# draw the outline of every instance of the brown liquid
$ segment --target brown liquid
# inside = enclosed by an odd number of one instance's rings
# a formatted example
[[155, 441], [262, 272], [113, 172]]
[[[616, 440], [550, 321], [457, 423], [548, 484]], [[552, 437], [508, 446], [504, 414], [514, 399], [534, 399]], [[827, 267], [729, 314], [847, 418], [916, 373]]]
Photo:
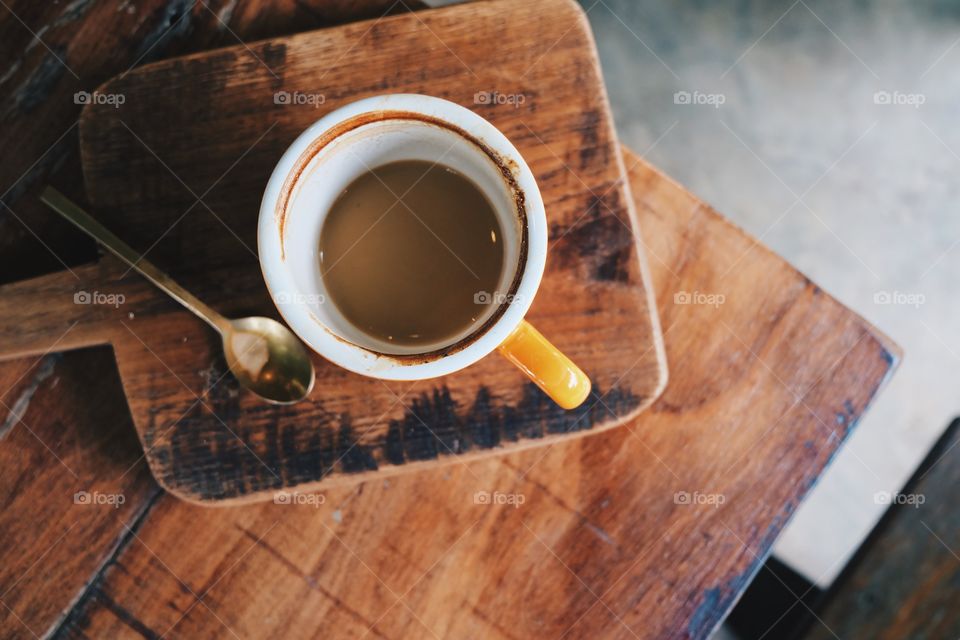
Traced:
[[489, 199], [469, 179], [443, 165], [420, 161], [399, 161], [379, 167], [353, 181], [336, 200], [322, 226], [319, 245], [321, 273], [330, 299], [351, 324], [374, 337], [404, 346], [425, 346], [458, 339], [491, 305], [500, 280], [504, 259], [501, 227]]

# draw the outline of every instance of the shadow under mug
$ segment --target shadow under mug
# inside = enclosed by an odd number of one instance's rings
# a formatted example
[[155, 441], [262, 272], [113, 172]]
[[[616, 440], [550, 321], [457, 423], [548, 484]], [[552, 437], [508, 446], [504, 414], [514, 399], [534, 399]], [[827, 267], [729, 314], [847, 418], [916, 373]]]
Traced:
[[[302, 133], [286, 151], [271, 175], [261, 204], [258, 226], [258, 244], [261, 268], [273, 300], [291, 329], [319, 354], [338, 365], [361, 375], [390, 380], [415, 380], [447, 375], [468, 366], [496, 350], [520, 368], [531, 380], [564, 409], [576, 408], [589, 396], [591, 383], [582, 371], [524, 319], [541, 281], [545, 265], [548, 231], [543, 202], [531, 170], [508, 139], [489, 122], [468, 109], [440, 98], [410, 94], [391, 94], [359, 100], [327, 114]], [[327, 295], [318, 258], [320, 232], [325, 216], [344, 189], [357, 178], [384, 163], [417, 160], [446, 165], [470, 179], [490, 200], [503, 232], [504, 268], [496, 291], [482, 293], [491, 297], [483, 313], [456, 337], [433, 345], [412, 347], [386, 342], [368, 334], [347, 321]]]

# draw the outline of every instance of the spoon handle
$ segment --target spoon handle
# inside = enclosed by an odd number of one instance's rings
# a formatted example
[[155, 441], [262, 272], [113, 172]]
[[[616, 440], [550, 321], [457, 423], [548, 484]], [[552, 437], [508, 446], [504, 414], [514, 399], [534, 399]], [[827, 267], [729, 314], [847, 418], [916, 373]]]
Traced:
[[219, 332], [223, 333], [229, 321], [190, 293], [110, 231], [77, 205], [55, 189], [47, 185], [39, 198], [55, 211], [101, 244], [120, 259]]

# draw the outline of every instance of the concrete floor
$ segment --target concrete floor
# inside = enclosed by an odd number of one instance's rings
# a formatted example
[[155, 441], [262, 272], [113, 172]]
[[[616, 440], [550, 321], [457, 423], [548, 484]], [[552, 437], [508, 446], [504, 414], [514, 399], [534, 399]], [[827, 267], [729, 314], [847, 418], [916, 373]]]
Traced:
[[[894, 338], [907, 352], [901, 367], [776, 544], [775, 554], [814, 582], [825, 586], [831, 582], [887, 506], [875, 494], [897, 491], [960, 407], [957, 379], [960, 357], [958, 282], [960, 258], [960, 74], [960, 2], [922, 0], [917, 2], [800, 0], [777, 2], [742, 1], [580, 0], [593, 26], [621, 139], [790, 261], [820, 285]], [[688, 92], [698, 104], [675, 104], [675, 92]]]

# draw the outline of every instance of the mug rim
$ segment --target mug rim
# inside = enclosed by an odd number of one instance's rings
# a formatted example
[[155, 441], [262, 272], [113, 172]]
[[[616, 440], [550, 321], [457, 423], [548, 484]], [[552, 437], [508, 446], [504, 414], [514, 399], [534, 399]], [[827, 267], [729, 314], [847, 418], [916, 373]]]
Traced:
[[[541, 196], [532, 172], [510, 141], [488, 121], [469, 109], [444, 99], [418, 94], [388, 94], [357, 100], [326, 114], [301, 133], [286, 150], [270, 176], [260, 208], [258, 224], [258, 249], [260, 266], [268, 290], [280, 314], [294, 332], [316, 352], [333, 363], [359, 374], [383, 379], [412, 380], [436, 377], [457, 371], [481, 359], [497, 348], [523, 319], [539, 286], [545, 265], [547, 234], [545, 213]], [[285, 235], [288, 229], [288, 214], [298, 182], [304, 177], [312, 160], [340, 136], [369, 124], [398, 120], [413, 120], [446, 129], [487, 156], [498, 168], [510, 192], [520, 224], [520, 256], [508, 293], [495, 311], [478, 327], [452, 344], [439, 349], [411, 354], [382, 353], [346, 339], [312, 313], [306, 304], [296, 298], [289, 304], [278, 303], [277, 290], [310, 296], [317, 293], [300, 291], [285, 264]]]

